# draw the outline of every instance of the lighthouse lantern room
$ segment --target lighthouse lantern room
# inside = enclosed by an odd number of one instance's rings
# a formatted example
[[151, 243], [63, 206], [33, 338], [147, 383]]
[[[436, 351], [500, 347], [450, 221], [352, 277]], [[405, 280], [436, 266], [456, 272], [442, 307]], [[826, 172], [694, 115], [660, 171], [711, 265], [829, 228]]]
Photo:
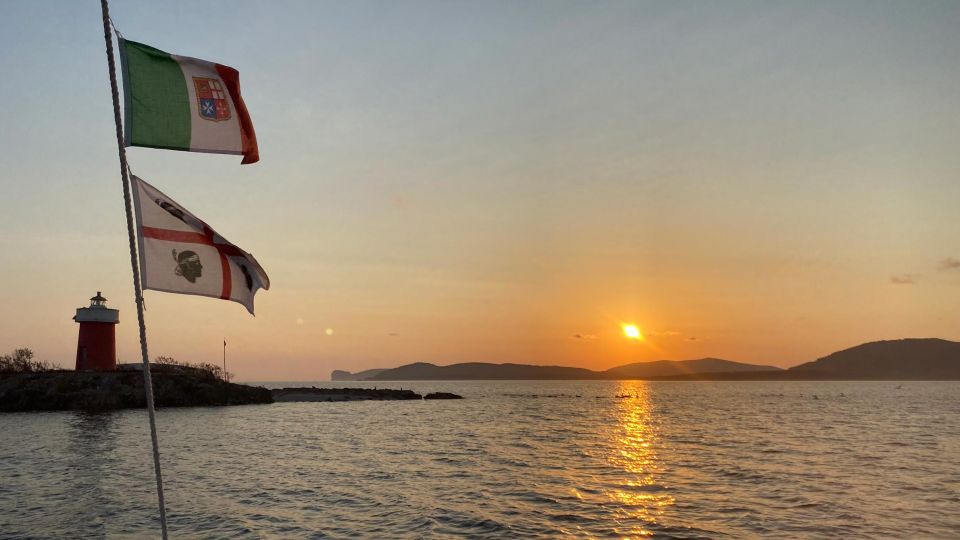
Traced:
[[74, 320], [80, 324], [76, 360], [76, 370], [115, 370], [116, 364], [115, 326], [119, 323], [119, 310], [107, 308], [105, 304], [107, 299], [98, 291], [96, 296], [91, 298], [89, 307], [77, 308]]

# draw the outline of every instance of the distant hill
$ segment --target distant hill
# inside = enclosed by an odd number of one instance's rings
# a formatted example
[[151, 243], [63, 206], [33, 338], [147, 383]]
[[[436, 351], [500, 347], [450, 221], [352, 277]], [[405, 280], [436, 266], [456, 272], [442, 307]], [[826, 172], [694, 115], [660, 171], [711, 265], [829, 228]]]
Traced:
[[414, 363], [391, 369], [371, 370], [354, 374], [336, 370], [332, 375], [332, 380], [367, 380], [386, 381], [409, 380], [609, 380], [646, 378], [705, 373], [783, 371], [776, 367], [746, 364], [718, 359], [708, 358], [698, 360], [676, 361], [666, 360], [631, 364], [600, 372], [582, 368], [555, 366], [528, 365], [524, 364], [463, 363], [441, 366], [429, 363]]
[[847, 379], [880, 380], [960, 380], [960, 343], [931, 338], [881, 341], [862, 344], [786, 370], [772, 366], [748, 364], [713, 358], [679, 361], [666, 360], [634, 363], [599, 371], [572, 367], [517, 364], [463, 363], [441, 366], [428, 363], [414, 363], [390, 369], [375, 369], [354, 373], [337, 370], [332, 373], [332, 380], [580, 380], [661, 379], [680, 380], [826, 380]]
[[668, 377], [678, 375], [713, 373], [782, 371], [781, 368], [770, 366], [749, 364], [714, 358], [704, 358], [695, 360], [675, 361], [663, 360], [659, 361], [634, 363], [609, 369], [603, 372], [605, 379], [637, 379], [657, 377]]
[[385, 381], [396, 380], [576, 380], [601, 378], [599, 373], [588, 369], [556, 366], [545, 366], [518, 364], [464, 363], [441, 366], [428, 363], [415, 363], [381, 371], [367, 380], [381, 380]]
[[360, 381], [365, 380], [378, 374], [385, 369], [369, 369], [361, 372], [353, 373], [341, 370], [334, 370], [331, 374], [331, 381]]
[[934, 338], [925, 339], [907, 339], [871, 342], [833, 353], [820, 359], [790, 368], [789, 372], [796, 377], [806, 374], [818, 374], [832, 378], [851, 379], [875, 379], [896, 380], [900, 379], [939, 380], [943, 379], [954, 380], [960, 379], [960, 343]]

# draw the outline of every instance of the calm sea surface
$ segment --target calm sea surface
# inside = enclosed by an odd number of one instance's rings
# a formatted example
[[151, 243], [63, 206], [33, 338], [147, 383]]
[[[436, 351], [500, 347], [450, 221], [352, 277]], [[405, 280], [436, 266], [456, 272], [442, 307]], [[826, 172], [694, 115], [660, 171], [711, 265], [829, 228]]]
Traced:
[[[159, 435], [172, 538], [399, 538], [714, 537], [960, 538], [960, 383], [897, 382], [481, 382], [379, 383], [421, 391], [452, 391], [466, 396], [462, 401], [302, 403], [216, 408], [167, 409], [158, 411]], [[68, 413], [0, 414], [0, 538], [158, 537], [158, 526], [147, 419], [144, 410], [95, 415]], [[307, 383], [341, 387], [354, 383]]]

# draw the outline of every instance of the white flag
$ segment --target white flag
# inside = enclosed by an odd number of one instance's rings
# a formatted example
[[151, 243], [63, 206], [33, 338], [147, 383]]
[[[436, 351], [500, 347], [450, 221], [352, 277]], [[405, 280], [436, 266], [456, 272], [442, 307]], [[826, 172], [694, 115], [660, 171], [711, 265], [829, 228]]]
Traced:
[[244, 305], [250, 313], [254, 314], [254, 296], [258, 289], [269, 289], [269, 278], [251, 254], [240, 249], [218, 234], [206, 224], [160, 191], [136, 176], [131, 175], [134, 202], [136, 209], [142, 288], [168, 292], [206, 296], [235, 301]]

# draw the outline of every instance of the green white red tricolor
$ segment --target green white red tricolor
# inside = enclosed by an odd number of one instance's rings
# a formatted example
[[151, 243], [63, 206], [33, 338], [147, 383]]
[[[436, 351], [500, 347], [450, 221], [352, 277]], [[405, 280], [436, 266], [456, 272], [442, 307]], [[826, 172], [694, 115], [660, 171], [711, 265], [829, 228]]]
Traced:
[[199, 59], [170, 54], [147, 45], [118, 38], [122, 66], [125, 109], [125, 145], [211, 153], [243, 154], [242, 164], [255, 163], [259, 158], [256, 136], [249, 114], [241, 97], [238, 71], [231, 67]]

